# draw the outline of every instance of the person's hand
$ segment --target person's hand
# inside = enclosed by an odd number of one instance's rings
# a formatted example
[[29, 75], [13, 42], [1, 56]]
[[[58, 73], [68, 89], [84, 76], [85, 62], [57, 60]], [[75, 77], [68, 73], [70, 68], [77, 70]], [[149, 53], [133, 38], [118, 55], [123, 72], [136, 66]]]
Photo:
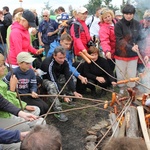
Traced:
[[118, 84], [115, 82], [111, 82], [112, 85], [115, 86]]
[[39, 44], [40, 46], [44, 46], [44, 43], [41, 41], [39, 41]]
[[33, 98], [38, 98], [38, 94], [36, 92], [32, 92], [31, 95]]
[[106, 56], [107, 59], [111, 59], [111, 53], [109, 52], [107, 52], [105, 56]]
[[106, 82], [104, 78], [102, 77], [96, 77], [96, 80], [100, 83], [105, 83]]
[[10, 79], [10, 91], [13, 91], [14, 92], [17, 86], [18, 80], [15, 75], [12, 75]]
[[133, 48], [132, 46], [132, 51], [137, 52], [139, 51], [138, 45], [134, 44]]
[[150, 57], [146, 56], [144, 58], [145, 63], [147, 64], [149, 60], [149, 58]]
[[87, 84], [88, 81], [87, 78], [80, 75], [79, 76], [78, 78], [81, 80], [82, 85], [83, 84]]
[[23, 111], [19, 111], [18, 116], [22, 118], [23, 118], [28, 121], [32, 121], [38, 119], [38, 116], [36, 116], [30, 113], [27, 113]]
[[44, 48], [39, 48], [41, 49], [37, 50], [36, 54], [38, 55], [42, 53], [44, 50]]
[[75, 95], [75, 97], [82, 98], [82, 95], [79, 93], [75, 91], [75, 92], [72, 93]]
[[30, 106], [28, 105], [24, 108], [29, 111], [34, 111], [35, 109], [35, 107], [34, 106]]
[[20, 132], [20, 140], [23, 141], [26, 136], [29, 132], [30, 131], [25, 131], [27, 132]]
[[48, 31], [47, 36], [51, 36], [55, 33], [52, 32], [49, 32]]
[[64, 102], [65, 102], [69, 103], [70, 101], [71, 100], [67, 97], [64, 97]]

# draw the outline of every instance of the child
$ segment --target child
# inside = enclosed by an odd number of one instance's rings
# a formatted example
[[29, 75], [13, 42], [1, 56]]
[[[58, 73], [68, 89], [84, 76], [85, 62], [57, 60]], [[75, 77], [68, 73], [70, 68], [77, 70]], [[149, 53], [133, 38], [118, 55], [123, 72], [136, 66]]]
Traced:
[[[24, 101], [29, 105], [34, 105], [39, 107], [41, 112], [40, 115], [41, 115], [47, 112], [48, 110], [48, 106], [44, 101], [39, 98], [38, 99], [37, 88], [37, 84], [36, 77], [34, 72], [31, 68], [31, 64], [35, 59], [36, 58], [32, 58], [31, 54], [27, 52], [21, 52], [17, 55], [17, 59], [18, 65], [19, 67], [13, 69], [13, 73], [16, 77], [18, 80], [18, 88], [19, 94], [24, 94], [31, 93], [31, 96], [26, 96], [22, 97], [23, 102]], [[11, 76], [11, 72], [10, 72], [2, 79], [7, 83], [11, 82], [10, 81]]]

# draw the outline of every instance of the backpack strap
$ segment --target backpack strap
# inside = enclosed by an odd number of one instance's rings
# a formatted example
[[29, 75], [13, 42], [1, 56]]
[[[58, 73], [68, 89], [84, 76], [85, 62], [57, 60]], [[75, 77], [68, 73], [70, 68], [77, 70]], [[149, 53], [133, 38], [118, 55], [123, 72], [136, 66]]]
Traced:
[[92, 19], [90, 24], [88, 26], [89, 30], [94, 20], [94, 15], [92, 15]]

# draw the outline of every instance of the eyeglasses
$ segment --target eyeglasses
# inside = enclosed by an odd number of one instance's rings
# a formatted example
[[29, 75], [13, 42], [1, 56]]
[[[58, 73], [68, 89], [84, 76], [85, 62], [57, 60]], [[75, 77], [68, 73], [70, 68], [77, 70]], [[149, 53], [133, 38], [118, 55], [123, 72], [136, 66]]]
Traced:
[[43, 17], [47, 17], [47, 15], [43, 15]]

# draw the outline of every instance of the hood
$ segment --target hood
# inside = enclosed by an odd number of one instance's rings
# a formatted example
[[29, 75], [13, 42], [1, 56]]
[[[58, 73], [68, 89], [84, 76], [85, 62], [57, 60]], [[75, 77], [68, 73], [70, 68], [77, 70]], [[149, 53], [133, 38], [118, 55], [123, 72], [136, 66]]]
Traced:
[[21, 24], [20, 25], [17, 21], [15, 22], [11, 25], [11, 30], [14, 29], [20, 29], [18, 30], [26, 31], [28, 29], [24, 28]]

